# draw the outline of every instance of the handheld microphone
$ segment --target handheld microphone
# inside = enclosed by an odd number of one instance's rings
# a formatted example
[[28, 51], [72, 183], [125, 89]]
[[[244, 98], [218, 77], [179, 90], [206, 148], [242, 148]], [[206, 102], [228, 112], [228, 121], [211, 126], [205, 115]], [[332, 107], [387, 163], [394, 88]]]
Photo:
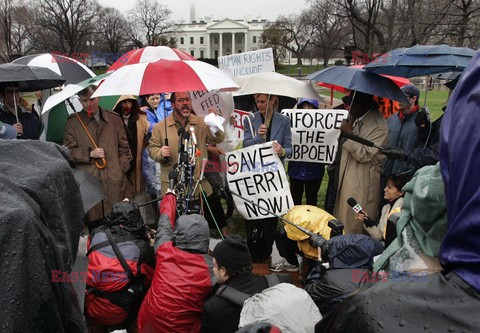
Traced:
[[174, 170], [170, 170], [169, 175], [169, 188], [170, 190], [174, 190], [174, 187], [177, 182], [178, 175], [178, 171]]
[[[350, 197], [347, 201], [347, 203], [351, 206], [355, 213], [359, 213], [365, 216], [367, 216], [366, 212], [363, 209], [356, 201], [353, 197]], [[379, 222], [375, 222], [368, 217], [367, 218], [364, 222], [364, 224], [368, 227], [377, 226]]]
[[194, 128], [192, 125], [190, 128], [190, 132], [194, 145], [197, 146], [197, 141]]

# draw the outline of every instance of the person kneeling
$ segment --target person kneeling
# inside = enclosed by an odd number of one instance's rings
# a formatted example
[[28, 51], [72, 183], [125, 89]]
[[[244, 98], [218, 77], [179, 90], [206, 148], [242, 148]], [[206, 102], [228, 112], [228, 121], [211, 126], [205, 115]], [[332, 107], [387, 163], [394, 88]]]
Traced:
[[[250, 295], [260, 292], [269, 287], [268, 283], [266, 278], [252, 273], [252, 259], [246, 241], [239, 235], [232, 235], [227, 237], [217, 245], [213, 251], [213, 266], [215, 277], [219, 280], [204, 303], [202, 318], [202, 332], [236, 332], [238, 328], [242, 306], [234, 303], [219, 293], [219, 289], [224, 285], [231, 287], [237, 291]], [[279, 275], [281, 282], [291, 282], [291, 279], [287, 276]]]

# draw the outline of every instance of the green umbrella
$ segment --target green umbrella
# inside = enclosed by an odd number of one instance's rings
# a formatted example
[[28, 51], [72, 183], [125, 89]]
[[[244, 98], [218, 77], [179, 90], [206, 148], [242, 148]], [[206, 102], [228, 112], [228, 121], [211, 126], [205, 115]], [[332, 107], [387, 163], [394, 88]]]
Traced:
[[63, 133], [65, 124], [69, 114], [83, 110], [76, 94], [86, 88], [99, 82], [112, 73], [106, 73], [101, 75], [87, 79], [76, 84], [69, 84], [61, 91], [49, 97], [45, 103], [42, 110], [42, 121], [44, 125], [44, 131], [41, 136], [46, 140], [61, 144], [63, 141]]

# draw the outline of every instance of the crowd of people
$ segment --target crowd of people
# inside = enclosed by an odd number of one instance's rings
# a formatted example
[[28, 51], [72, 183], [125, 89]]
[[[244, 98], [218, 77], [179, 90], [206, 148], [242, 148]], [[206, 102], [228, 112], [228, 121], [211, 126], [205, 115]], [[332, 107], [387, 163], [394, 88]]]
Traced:
[[[190, 207], [199, 207], [198, 213], [177, 216], [177, 196], [172, 187], [171, 173], [182, 159], [179, 155], [179, 133], [194, 131], [196, 135], [196, 158], [201, 161], [223, 152], [214, 146], [223, 142], [226, 134], [216, 126], [206, 124], [203, 117], [196, 115], [188, 92], [120, 97], [111, 110], [99, 108], [99, 98], [92, 98], [96, 87], [90, 86], [78, 93], [83, 110], [68, 117], [65, 126], [63, 144], [68, 150], [70, 162], [76, 169], [84, 170], [100, 180], [106, 198], [87, 212], [85, 224], [93, 228], [111, 215], [116, 203], [127, 199], [134, 202], [145, 202], [157, 198], [162, 200], [140, 208], [142, 219], [157, 232], [151, 239], [156, 259], [153, 272], [141, 282], [147, 290], [140, 295], [144, 300], [128, 311], [138, 313], [138, 319], [125, 312], [115, 318], [109, 305], [123, 307], [103, 294], [88, 294], [85, 309], [89, 308], [97, 297], [107, 298], [97, 310], [84, 312], [91, 332], [105, 331], [110, 327], [126, 327], [143, 332], [233, 332], [238, 329], [242, 307], [221, 295], [225, 284], [250, 296], [271, 287], [266, 280], [252, 272], [253, 263], [267, 263], [273, 272], [299, 272], [301, 267], [298, 256], [305, 256], [295, 240], [291, 240], [285, 228], [279, 228], [277, 217], [245, 221], [245, 239], [238, 235], [228, 235], [227, 219], [220, 199], [206, 177], [202, 178], [200, 167], [194, 169], [193, 179], [200, 184], [191, 195]], [[420, 93], [418, 88], [410, 84], [401, 88], [410, 104], [400, 104], [400, 111], [385, 120], [380, 112], [373, 96], [359, 91], [348, 91], [339, 107], [349, 110], [348, 116], [341, 124], [335, 161], [329, 167], [328, 195], [323, 205], [328, 221], [344, 224], [344, 235], [335, 234], [320, 245], [317, 259], [309, 257], [309, 276], [306, 289], [324, 316], [357, 288], [366, 286], [364, 279], [359, 283], [349, 280], [353, 268], [368, 272], [373, 268], [373, 259], [397, 238], [396, 221], [392, 216], [399, 213], [404, 203], [405, 186], [417, 170], [426, 165], [435, 165], [439, 158], [439, 125], [422, 122], [422, 111], [418, 103]], [[243, 147], [273, 141], [272, 148], [282, 163], [292, 154], [292, 131], [289, 118], [279, 112], [277, 95], [255, 94], [256, 111], [244, 121]], [[1, 86], [0, 139], [39, 139], [41, 123], [34, 113], [41, 108], [40, 94], [30, 113], [22, 107], [18, 85]], [[289, 161], [288, 168], [291, 194], [295, 205], [319, 206], [317, 199], [327, 165], [320, 163]], [[226, 238], [209, 254], [210, 230], [217, 227]], [[307, 111], [319, 108], [318, 100], [299, 99], [297, 108]], [[353, 134], [386, 149], [380, 150], [346, 138], [343, 134]], [[284, 258], [281, 262], [271, 263], [274, 243]], [[354, 197], [361, 210], [352, 210], [349, 203]], [[109, 259], [119, 256], [113, 244]], [[134, 268], [132, 275], [147, 275]], [[322, 261], [330, 264], [326, 273]], [[292, 282], [287, 276], [281, 282]], [[208, 113], [218, 113], [212, 107]], [[87, 288], [93, 278], [90, 273]], [[356, 255], [344, 257], [353, 251]]]

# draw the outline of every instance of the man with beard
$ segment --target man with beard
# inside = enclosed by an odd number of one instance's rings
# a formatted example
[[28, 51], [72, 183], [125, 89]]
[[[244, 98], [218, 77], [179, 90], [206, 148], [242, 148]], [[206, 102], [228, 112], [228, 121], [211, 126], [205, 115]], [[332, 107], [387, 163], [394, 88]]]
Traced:
[[[203, 158], [207, 159], [207, 144], [217, 144], [222, 142], [224, 138], [224, 132], [216, 128], [207, 126], [202, 118], [193, 114], [192, 102], [187, 92], [177, 92], [171, 94], [171, 101], [173, 108], [173, 113], [165, 119], [154, 126], [149, 146], [150, 157], [161, 164], [161, 173], [162, 193], [167, 193], [169, 185], [169, 172], [174, 168], [173, 164], [178, 161], [178, 145], [179, 129], [183, 128], [186, 132], [190, 132], [190, 127], [194, 128], [197, 144], [197, 149], [201, 152], [196, 161], [194, 180], [195, 183], [199, 177], [201, 172], [201, 162]], [[226, 219], [218, 197], [211, 197], [207, 199], [209, 208], [205, 207], [205, 217], [209, 223], [210, 228], [214, 228], [213, 219], [210, 213], [211, 209], [220, 229], [226, 227]], [[204, 178], [193, 195], [194, 200], [193, 205], [201, 200], [205, 202], [201, 197], [200, 186], [207, 197], [212, 194], [212, 188], [208, 181]], [[166, 136], [169, 140], [169, 145], [164, 145]], [[212, 107], [208, 112], [217, 112]]]

